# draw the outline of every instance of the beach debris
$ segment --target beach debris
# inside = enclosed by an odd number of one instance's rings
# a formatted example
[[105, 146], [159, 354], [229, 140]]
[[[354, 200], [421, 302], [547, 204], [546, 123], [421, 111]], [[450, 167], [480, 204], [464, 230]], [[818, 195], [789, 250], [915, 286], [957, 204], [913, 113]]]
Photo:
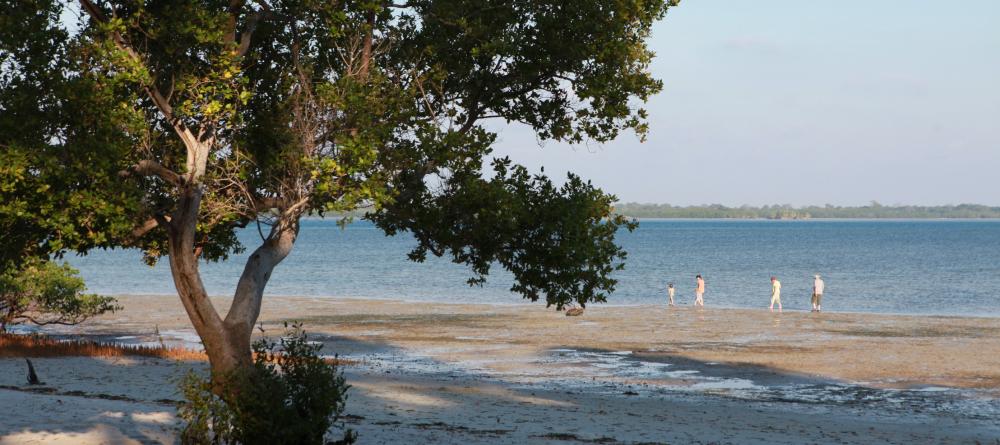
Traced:
[[157, 338], [161, 348], [166, 349], [167, 347], [158, 327], [157, 323], [155, 326], [154, 324], [154, 334]]
[[29, 385], [37, 385], [41, 384], [36, 373], [32, 363], [29, 359], [25, 358], [28, 368], [28, 372], [27, 379]]

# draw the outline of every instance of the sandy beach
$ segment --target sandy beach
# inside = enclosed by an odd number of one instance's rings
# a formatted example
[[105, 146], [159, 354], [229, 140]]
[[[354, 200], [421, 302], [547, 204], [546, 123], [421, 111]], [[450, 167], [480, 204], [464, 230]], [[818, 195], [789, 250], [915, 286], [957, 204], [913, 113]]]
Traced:
[[[351, 386], [345, 425], [360, 432], [360, 443], [610, 443], [1000, 443], [1000, 319], [799, 312], [772, 313], [762, 310], [650, 306], [593, 306], [581, 317], [569, 317], [540, 305], [433, 304], [383, 300], [267, 297], [260, 320], [267, 335], [278, 336], [285, 321], [302, 321], [313, 340], [324, 342], [324, 352], [356, 361], [344, 369]], [[0, 421], [0, 443], [174, 443], [178, 424], [174, 414], [177, 378], [189, 369], [205, 370], [205, 363], [146, 358], [107, 359], [74, 357], [33, 359], [45, 386], [30, 388], [24, 382], [24, 360], [0, 358], [0, 399], [13, 409]], [[120, 298], [125, 311], [77, 327], [47, 330], [51, 333], [128, 343], [198, 344], [176, 296]], [[229, 301], [220, 298], [214, 302], [224, 311]]]

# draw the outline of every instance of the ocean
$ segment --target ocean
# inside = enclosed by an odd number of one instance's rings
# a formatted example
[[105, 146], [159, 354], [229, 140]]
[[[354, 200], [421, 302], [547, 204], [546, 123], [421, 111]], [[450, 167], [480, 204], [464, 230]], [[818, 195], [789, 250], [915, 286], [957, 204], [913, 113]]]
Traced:
[[[619, 282], [607, 305], [666, 304], [666, 283], [674, 282], [679, 305], [692, 305], [695, 274], [702, 274], [706, 281], [706, 306], [767, 309], [771, 275], [782, 281], [782, 300], [786, 310], [809, 310], [813, 274], [821, 274], [827, 284], [823, 304], [826, 311], [977, 316], [1000, 317], [1000, 220], [818, 220], [792, 221], [740, 220], [642, 220], [636, 232], [619, 234], [618, 240], [628, 252], [625, 269], [615, 275]], [[415, 243], [407, 234], [389, 238], [367, 221], [356, 221], [342, 230], [334, 220], [304, 219], [300, 236], [291, 255], [277, 267], [267, 288], [267, 295], [395, 299], [419, 301], [507, 304], [525, 301], [509, 291], [512, 276], [497, 266], [483, 287], [469, 287], [464, 281], [471, 276], [466, 268], [441, 258], [430, 258], [424, 263], [409, 262], [405, 255]], [[139, 251], [96, 251], [85, 257], [67, 256], [68, 262], [79, 269], [91, 292], [112, 295], [171, 295], [175, 293], [166, 259], [152, 269], [142, 263]], [[248, 251], [225, 262], [202, 264], [201, 271], [210, 295], [231, 295], [247, 255], [261, 241], [255, 226], [239, 233]]]

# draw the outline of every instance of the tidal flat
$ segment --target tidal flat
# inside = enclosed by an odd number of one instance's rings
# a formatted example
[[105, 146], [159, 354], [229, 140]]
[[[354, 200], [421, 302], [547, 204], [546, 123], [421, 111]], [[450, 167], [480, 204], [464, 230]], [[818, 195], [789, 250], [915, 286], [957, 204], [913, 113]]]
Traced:
[[[1000, 318], [794, 312], [772, 313], [765, 310], [652, 306], [589, 306], [582, 317], [568, 317], [542, 304], [460, 304], [303, 297], [266, 297], [257, 334], [278, 337], [288, 322], [302, 322], [312, 340], [324, 343], [323, 353], [348, 360], [343, 368], [351, 385], [345, 426], [362, 432], [362, 443], [983, 443], [1000, 440]], [[116, 434], [123, 441], [170, 443], [178, 424], [170, 401], [178, 399], [175, 377], [189, 369], [205, 371], [205, 363], [153, 359], [109, 360], [70, 357], [35, 360], [51, 392], [28, 391], [21, 383], [23, 360], [0, 359], [0, 398], [34, 407], [53, 417], [50, 428], [17, 415], [0, 422], [0, 443], [28, 443], [36, 437], [71, 437], [76, 441]], [[199, 346], [177, 296], [124, 296], [122, 312], [75, 327], [47, 330], [51, 334], [127, 343]], [[73, 417], [59, 412], [67, 403], [74, 404]], [[213, 302], [223, 312], [230, 301], [221, 297]]]

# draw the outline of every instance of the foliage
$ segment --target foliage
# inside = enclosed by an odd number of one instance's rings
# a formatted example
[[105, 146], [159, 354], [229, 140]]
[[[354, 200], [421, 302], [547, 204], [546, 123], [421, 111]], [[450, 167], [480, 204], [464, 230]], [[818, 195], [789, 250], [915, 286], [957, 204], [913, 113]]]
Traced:
[[499, 159], [512, 174], [496, 175], [486, 167], [496, 135], [483, 124], [488, 118], [522, 123], [534, 129], [540, 140], [609, 141], [628, 129], [643, 137], [647, 129], [644, 109], [634, 106], [660, 90], [662, 84], [647, 72], [652, 53], [644, 45], [651, 26], [675, 2], [653, 1], [510, 2], [495, 0], [421, 0], [397, 4], [370, 2], [108, 1], [97, 4], [84, 0], [77, 34], [60, 25], [61, 4], [51, 0], [25, 3], [5, 0], [10, 11], [1, 39], [4, 90], [0, 137], [6, 159], [0, 182], [5, 207], [0, 223], [32, 249], [46, 253], [120, 246], [142, 248], [151, 262], [168, 252], [172, 223], [190, 202], [198, 211], [194, 247], [200, 260], [220, 260], [243, 248], [234, 234], [238, 227], [259, 223], [293, 231], [298, 217], [308, 213], [349, 212], [359, 208], [389, 234], [412, 231], [420, 241], [411, 259], [430, 252], [470, 266], [478, 283], [495, 263], [512, 270], [521, 281], [514, 290], [533, 300], [544, 297], [550, 305], [603, 300], [614, 288], [610, 272], [620, 267], [625, 253], [612, 243], [615, 231], [632, 223], [610, 214], [613, 197], [571, 175], [563, 188]]
[[83, 280], [77, 275], [77, 271], [66, 264], [59, 265], [48, 261], [36, 261], [27, 264], [21, 269], [6, 270], [0, 273], [0, 332], [6, 330], [7, 325], [25, 323], [40, 325], [56, 324], [71, 325], [80, 323], [91, 317], [121, 309], [115, 304], [116, 300], [110, 297], [82, 293], [86, 290]]
[[118, 174], [124, 164], [124, 154], [133, 147], [127, 137], [120, 105], [109, 92], [91, 78], [77, 75], [86, 68], [80, 63], [81, 45], [69, 40], [69, 35], [59, 22], [62, 9], [57, 3], [49, 1], [32, 2], [0, 0], [4, 12], [0, 17], [0, 231], [5, 246], [0, 251], [0, 270], [22, 267], [18, 263], [40, 259], [69, 250], [85, 251], [96, 246], [113, 247], [132, 230], [142, 193], [122, 183]]
[[968, 204], [941, 206], [884, 206], [875, 201], [866, 206], [848, 207], [827, 205], [819, 206], [793, 207], [788, 205], [726, 207], [718, 204], [697, 206], [672, 206], [668, 204], [651, 204], [629, 203], [616, 205], [614, 210], [629, 216], [639, 218], [717, 218], [762, 219], [857, 218], [875, 219], [888, 218], [1000, 218], [1000, 207], [991, 207], [980, 205]]
[[[522, 166], [513, 166], [509, 158], [494, 161], [495, 178], [488, 181], [473, 175], [456, 174], [443, 182], [444, 195], [435, 196], [425, 190], [394, 203], [388, 210], [394, 215], [378, 214], [371, 218], [390, 235], [400, 230], [411, 229], [419, 243], [409, 255], [414, 261], [423, 261], [429, 251], [438, 256], [450, 251], [454, 262], [469, 264], [476, 276], [469, 279], [469, 284], [482, 284], [493, 262], [498, 262], [513, 273], [515, 280], [512, 290], [534, 301], [543, 296], [560, 310], [567, 304], [605, 301], [607, 293], [614, 289], [615, 281], [609, 277], [612, 271], [622, 269], [623, 263], [612, 262], [625, 259], [625, 252], [612, 241], [620, 226], [632, 231], [637, 224], [619, 215], [611, 215], [609, 203], [615, 198], [599, 192], [573, 174], [562, 187], [557, 187], [545, 176], [531, 176]], [[450, 221], [445, 225], [433, 223], [441, 220]]]
[[[224, 396], [220, 397], [214, 393], [212, 381], [202, 378], [192, 371], [181, 381], [181, 390], [186, 400], [180, 407], [179, 414], [186, 424], [181, 437], [184, 444], [200, 444], [238, 443], [246, 445], [259, 444], [324, 444], [324, 438], [330, 427], [336, 424], [344, 408], [348, 386], [334, 365], [324, 360], [318, 353], [322, 346], [310, 344], [300, 325], [293, 325], [279, 345], [264, 338], [254, 343], [255, 360], [252, 367], [235, 371], [236, 375], [224, 380], [226, 386], [221, 392]], [[342, 439], [335, 444], [349, 444], [354, 442], [355, 434], [348, 429]]]

